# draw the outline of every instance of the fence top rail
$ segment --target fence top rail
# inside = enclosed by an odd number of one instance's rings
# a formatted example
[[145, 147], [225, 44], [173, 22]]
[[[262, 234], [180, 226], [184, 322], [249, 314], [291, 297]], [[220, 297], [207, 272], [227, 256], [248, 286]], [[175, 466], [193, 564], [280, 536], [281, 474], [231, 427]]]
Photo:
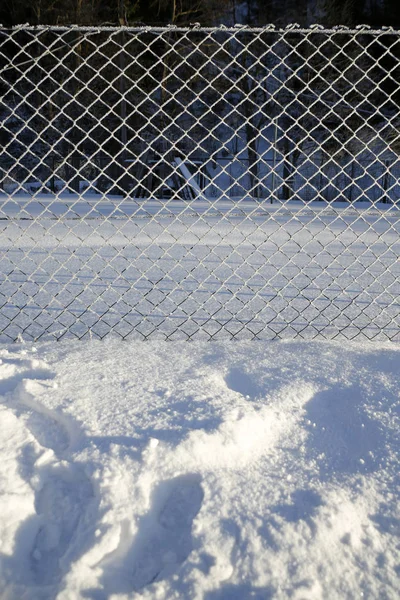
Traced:
[[10, 27], [6, 27], [0, 24], [0, 32], [5, 32], [21, 30], [34, 31], [50, 30], [55, 31], [68, 31], [72, 30], [93, 32], [102, 31], [116, 32], [125, 31], [134, 33], [146, 31], [161, 32], [168, 32], [172, 30], [182, 32], [200, 31], [205, 32], [209, 32], [224, 31], [229, 33], [246, 32], [262, 33], [265, 32], [288, 33], [296, 32], [306, 34], [319, 33], [336, 34], [340, 33], [353, 34], [375, 34], [379, 35], [386, 34], [400, 34], [400, 28], [388, 26], [383, 26], [379, 28], [375, 28], [365, 24], [361, 24], [354, 27], [349, 27], [341, 25], [330, 27], [325, 27], [319, 24], [313, 24], [307, 27], [301, 27], [298, 23], [290, 24], [285, 27], [280, 27], [273, 24], [268, 24], [256, 27], [239, 24], [232, 26], [228, 26], [224, 25], [204, 27], [197, 23], [193, 23], [188, 26], [179, 26], [172, 24], [164, 26], [144, 25], [144, 24], [129, 26], [101, 26], [61, 25], [33, 25], [28, 24], [21, 24]]

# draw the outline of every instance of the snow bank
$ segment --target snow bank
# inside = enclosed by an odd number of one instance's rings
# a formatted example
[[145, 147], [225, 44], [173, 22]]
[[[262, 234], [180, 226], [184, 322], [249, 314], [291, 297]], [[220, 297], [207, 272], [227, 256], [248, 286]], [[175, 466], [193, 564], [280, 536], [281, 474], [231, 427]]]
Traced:
[[110, 342], [68, 342], [1, 346], [0, 375], [0, 599], [33, 599], [184, 598], [213, 600], [285, 598], [397, 598], [399, 594], [399, 479], [400, 347], [386, 344], [284, 343], [124, 343]]

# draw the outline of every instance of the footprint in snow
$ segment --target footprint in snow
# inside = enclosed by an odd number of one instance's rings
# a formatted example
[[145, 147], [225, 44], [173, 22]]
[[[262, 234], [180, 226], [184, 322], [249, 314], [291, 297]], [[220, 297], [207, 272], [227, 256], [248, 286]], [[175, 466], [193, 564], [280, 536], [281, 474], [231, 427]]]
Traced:
[[[103, 579], [105, 589], [107, 593], [129, 593], [133, 590], [138, 591], [155, 582], [166, 578], [173, 574], [188, 557], [192, 549], [192, 523], [200, 509], [204, 497], [200, 476], [196, 474], [186, 474], [161, 483], [154, 489], [151, 507], [147, 514], [143, 516], [138, 525], [138, 530], [128, 551], [123, 550], [126, 546], [127, 531], [121, 531], [120, 547], [103, 563], [104, 574]], [[118, 580], [118, 589], [114, 586]]]
[[133, 589], [138, 590], [155, 581], [162, 580], [170, 575], [186, 560], [192, 549], [192, 537], [191, 533], [193, 521], [200, 509], [204, 494], [200, 482], [200, 476], [193, 474], [186, 474], [164, 482], [160, 483], [154, 492], [152, 506], [149, 512], [143, 519], [139, 527], [133, 550]]
[[82, 542], [86, 542], [81, 532], [82, 541], [79, 537], [79, 524], [93, 497], [93, 491], [91, 483], [79, 467], [67, 463], [50, 467], [43, 473], [44, 485], [36, 494], [35, 505], [36, 511], [42, 521], [33, 544], [30, 563], [34, 581], [37, 585], [49, 585], [60, 579], [62, 567], [66, 568], [76, 554], [80, 554]]
[[355, 473], [359, 472], [366, 473], [375, 471], [380, 465], [378, 457], [385, 457], [387, 453], [385, 442], [385, 434], [371, 418], [365, 409], [365, 400], [363, 390], [354, 385], [347, 388], [323, 391], [316, 394], [305, 406], [308, 419], [309, 438], [308, 442], [309, 452], [319, 457], [319, 466], [321, 473], [325, 476], [331, 476], [335, 473], [342, 472]]
[[18, 417], [22, 417], [25, 425], [42, 447], [51, 449], [57, 454], [64, 452], [70, 444], [67, 419], [59, 413], [44, 406], [36, 399], [51, 386], [50, 380], [54, 379], [54, 374], [42, 360], [8, 356], [0, 359], [0, 395], [7, 396], [6, 401]]
[[227, 387], [233, 391], [238, 393], [247, 398], [254, 399], [262, 395], [262, 391], [247, 373], [238, 368], [233, 368], [229, 371], [225, 377], [225, 382]]
[[31, 380], [49, 380], [54, 379], [55, 375], [43, 361], [36, 359], [23, 358], [7, 353], [6, 357], [4, 354], [0, 357], [0, 397], [13, 392], [24, 379]]
[[14, 397], [16, 401], [14, 408], [20, 416], [25, 415], [25, 424], [29, 430], [41, 446], [53, 450], [56, 456], [63, 456], [66, 451], [71, 449], [71, 432], [76, 431], [77, 427], [68, 417], [59, 412], [46, 407], [36, 399], [47, 389], [43, 381], [24, 380], [17, 387], [14, 393]]
[[[43, 484], [36, 493], [35, 508], [41, 522], [31, 553], [31, 569], [35, 583], [39, 585], [48, 585], [58, 581], [63, 565], [65, 569], [75, 555], [79, 555], [81, 549], [76, 540], [79, 536], [79, 526], [94, 496], [93, 486], [81, 467], [63, 459], [63, 463], [52, 463], [38, 468], [37, 472]], [[24, 381], [17, 389], [19, 393], [19, 409], [27, 414], [26, 425], [41, 446], [51, 449], [58, 458], [62, 459], [67, 452], [71, 450], [71, 433], [77, 427], [69, 419], [60, 413], [50, 410], [35, 399], [35, 392], [40, 393], [40, 382]], [[72, 559], [67, 559], [69, 553]]]
[[0, 365], [0, 379], [3, 386], [1, 391], [13, 393], [9, 400], [9, 406], [22, 421], [41, 447], [52, 450], [55, 454], [51, 461], [41, 465], [36, 464], [37, 455], [32, 459], [27, 470], [26, 457], [21, 459], [21, 469], [29, 482], [33, 476], [39, 481], [38, 488], [35, 494], [35, 509], [40, 524], [31, 549], [27, 548], [21, 549], [21, 555], [29, 552], [30, 573], [26, 573], [26, 585], [31, 581], [40, 586], [55, 584], [74, 558], [79, 556], [87, 543], [87, 531], [85, 535], [81, 526], [94, 497], [93, 486], [81, 467], [65, 459], [75, 442], [77, 427], [70, 418], [57, 411], [49, 409], [37, 399], [49, 388], [49, 382], [45, 380], [54, 377], [40, 361], [5, 359]]

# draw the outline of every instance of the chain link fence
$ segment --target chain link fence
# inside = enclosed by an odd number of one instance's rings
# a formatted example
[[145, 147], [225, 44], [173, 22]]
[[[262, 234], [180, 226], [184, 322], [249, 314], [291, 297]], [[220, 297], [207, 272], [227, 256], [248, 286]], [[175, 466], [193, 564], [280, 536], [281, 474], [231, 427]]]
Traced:
[[0, 341], [98, 337], [185, 339], [361, 338], [399, 341], [400, 247], [400, 33], [395, 30], [298, 28], [152, 28], [20, 27], [0, 30]]

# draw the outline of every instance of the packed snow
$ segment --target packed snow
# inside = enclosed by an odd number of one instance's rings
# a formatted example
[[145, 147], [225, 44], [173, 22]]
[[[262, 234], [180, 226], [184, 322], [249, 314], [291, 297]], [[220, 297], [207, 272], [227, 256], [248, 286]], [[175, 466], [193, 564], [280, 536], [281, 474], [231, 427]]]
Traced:
[[400, 347], [390, 343], [280, 342], [120, 342], [110, 339], [106, 341], [74, 341], [13, 344], [0, 346], [0, 598], [6, 600], [120, 599], [124, 598], [221, 600], [396, 598], [400, 595], [399, 423], [400, 407]]

